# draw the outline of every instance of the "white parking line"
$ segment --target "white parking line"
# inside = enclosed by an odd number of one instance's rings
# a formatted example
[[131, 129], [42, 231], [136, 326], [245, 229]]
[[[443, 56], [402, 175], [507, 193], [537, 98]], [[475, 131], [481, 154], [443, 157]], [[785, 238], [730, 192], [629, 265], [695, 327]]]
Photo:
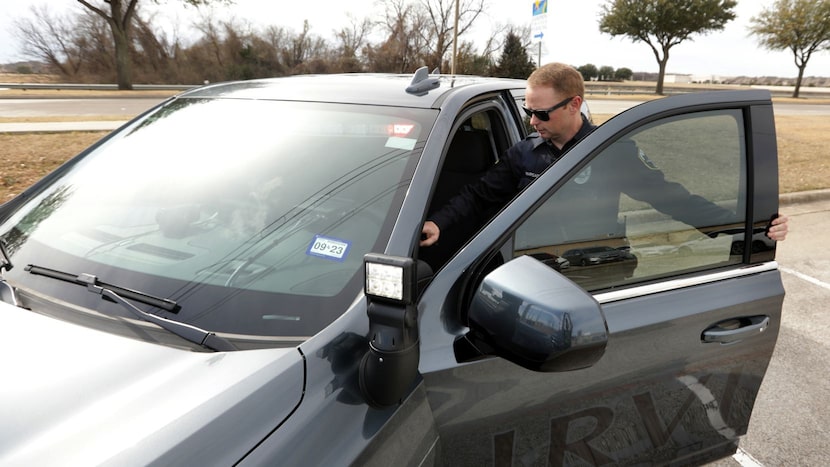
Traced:
[[738, 446], [737, 452], [732, 456], [735, 461], [739, 463], [743, 467], [763, 467], [763, 465], [748, 453], [739, 447]]
[[779, 265], [779, 270], [794, 275], [799, 278], [806, 281], [823, 288], [830, 290], [830, 284], [826, 283], [822, 281], [789, 268], [781, 267]]
[[702, 404], [704, 408], [711, 427], [715, 429], [722, 435], [728, 439], [735, 438], [735, 432], [723, 419], [716, 400], [709, 389], [700, 383], [698, 379], [691, 375], [685, 375], [678, 378], [685, 385], [694, 393]]

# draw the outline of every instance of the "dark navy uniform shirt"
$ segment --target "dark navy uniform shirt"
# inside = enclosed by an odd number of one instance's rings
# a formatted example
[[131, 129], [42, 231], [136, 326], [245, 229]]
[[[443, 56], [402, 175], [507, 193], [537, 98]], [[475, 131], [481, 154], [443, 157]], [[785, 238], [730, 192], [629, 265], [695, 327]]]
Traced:
[[583, 124], [575, 136], [560, 150], [536, 133], [532, 133], [522, 141], [509, 148], [497, 164], [490, 169], [480, 180], [465, 187], [443, 207], [427, 218], [432, 221], [442, 230], [448, 229], [461, 222], [473, 222], [478, 226], [503, 206], [544, 171], [576, 143], [596, 128], [583, 116]]

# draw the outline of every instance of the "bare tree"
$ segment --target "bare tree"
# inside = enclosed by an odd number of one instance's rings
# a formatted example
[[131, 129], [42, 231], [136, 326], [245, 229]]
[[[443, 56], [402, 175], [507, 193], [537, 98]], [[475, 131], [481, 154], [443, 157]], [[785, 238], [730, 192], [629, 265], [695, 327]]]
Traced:
[[139, 0], [127, 0], [126, 6], [124, 0], [107, 0], [103, 1], [110, 6], [106, 12], [107, 7], [94, 5], [86, 0], [76, 0], [81, 4], [106, 20], [110, 27], [114, 44], [118, 89], [132, 89], [132, 64], [130, 58], [130, 26]]
[[367, 44], [368, 37], [372, 29], [372, 21], [368, 18], [358, 21], [349, 15], [350, 21], [350, 25], [339, 30], [335, 34], [340, 43], [338, 47], [338, 71], [347, 72], [358, 72], [363, 70], [358, 54], [362, 52]]
[[265, 28], [262, 39], [267, 44], [270, 54], [270, 61], [272, 64], [272, 75], [279, 76], [286, 74], [288, 70], [287, 64], [283, 63], [281, 50], [291, 41], [291, 34], [282, 27], [273, 25]]
[[81, 72], [77, 78], [86, 82], [113, 82], [117, 74], [115, 65], [112, 59], [114, 55], [114, 50], [108, 25], [103, 19], [91, 12], [87, 11], [77, 16], [77, 22], [73, 25], [78, 32], [74, 41], [73, 53], [77, 55], [82, 65]]
[[[452, 48], [455, 25], [456, 5], [456, 0], [421, 0], [420, 6], [423, 10], [427, 21], [424, 28], [419, 29], [423, 43], [427, 45], [429, 51], [425, 58], [430, 68], [439, 67], [446, 69], [450, 68], [445, 62], [448, 51]], [[463, 0], [458, 2], [458, 27], [457, 36], [460, 37], [471, 29], [474, 22], [483, 12], [485, 5], [485, 0]]]
[[43, 61], [67, 77], [73, 77], [79, 72], [81, 65], [80, 57], [73, 53], [75, 34], [72, 22], [65, 17], [57, 17], [51, 14], [45, 5], [37, 6], [30, 6], [31, 18], [20, 18], [14, 21], [13, 25], [16, 37], [21, 41], [23, 54]]
[[[325, 40], [311, 33], [311, 27], [308, 20], [304, 20], [302, 31], [289, 41], [289, 47], [283, 49], [283, 62], [290, 68], [292, 73], [320, 73], [327, 72], [327, 66], [316, 59], [328, 56], [328, 47]], [[311, 66], [310, 61], [315, 61], [314, 66]]]
[[488, 57], [493, 61], [503, 48], [506, 42], [508, 34], [512, 33], [518, 36], [522, 39], [522, 45], [529, 50], [531, 43], [531, 28], [530, 24], [519, 26], [508, 23], [506, 24], [498, 24], [492, 29], [491, 34], [484, 43], [481, 54]]
[[[186, 45], [175, 35], [155, 26], [154, 17], [144, 17], [138, 6], [154, 0], [75, 0], [85, 7], [71, 18], [53, 18], [45, 6], [40, 9], [32, 20], [18, 22], [19, 33], [26, 36], [30, 54], [51, 64], [69, 78], [91, 82], [117, 82], [120, 88], [129, 89], [134, 81], [158, 81], [187, 83], [255, 78], [289, 74], [369, 71], [407, 73], [422, 65], [445, 66], [454, 33], [452, 0], [393, 0], [376, 3], [384, 7], [382, 20], [376, 23], [367, 17], [359, 21], [351, 17], [349, 25], [333, 32], [336, 39], [330, 43], [314, 34], [308, 21], [304, 22], [302, 30], [296, 33], [281, 26], [267, 26], [261, 32], [232, 18], [215, 18], [212, 9], [197, 9], [201, 17], [192, 25], [199, 36]], [[479, 56], [472, 42], [463, 42], [458, 52], [459, 72], [474, 74], [489, 74], [492, 64], [492, 55], [501, 47], [495, 34], [484, 43], [484, 53]], [[458, 33], [466, 33], [483, 10], [484, 0], [462, 0]], [[228, 3], [232, 0], [178, 0], [189, 5], [207, 5], [211, 3]], [[378, 44], [370, 43], [370, 35], [379, 28], [387, 38]]]
[[153, 28], [153, 17], [146, 20], [136, 16], [136, 31], [133, 42], [136, 49], [133, 58], [139, 66], [139, 70], [145, 70], [155, 77], [160, 77], [167, 82], [172, 82], [176, 79], [172, 74], [172, 65], [175, 61], [174, 57], [179, 45], [177, 40], [168, 38], [166, 34]]
[[380, 25], [387, 35], [387, 39], [377, 46], [367, 46], [366, 53], [370, 70], [377, 72], [407, 73], [413, 70], [421, 59], [427, 49], [420, 31], [424, 27], [427, 21], [422, 12], [404, 0], [392, 0], [384, 3], [384, 19]]
[[[106, 20], [110, 28], [114, 45], [115, 57], [115, 64], [117, 72], [117, 83], [119, 89], [132, 89], [132, 65], [130, 57], [131, 27], [140, 0], [75, 0], [80, 4]], [[209, 4], [212, 0], [181, 0], [188, 4], [196, 6]], [[233, 0], [214, 0], [223, 3], [231, 3]]]

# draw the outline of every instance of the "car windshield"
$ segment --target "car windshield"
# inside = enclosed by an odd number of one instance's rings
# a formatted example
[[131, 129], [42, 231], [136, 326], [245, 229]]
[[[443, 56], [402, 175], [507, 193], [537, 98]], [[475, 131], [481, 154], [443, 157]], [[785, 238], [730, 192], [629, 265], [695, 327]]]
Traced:
[[24, 267], [30, 264], [76, 274], [89, 274], [109, 283], [174, 301], [181, 307], [173, 312], [137, 304], [146, 311], [215, 332], [261, 336], [311, 336], [335, 319], [357, 298], [362, 286], [362, 257], [367, 252], [384, 250], [427, 134], [437, 114], [432, 110], [338, 104], [304, 103], [261, 100], [177, 98], [109, 138], [63, 168], [57, 176], [12, 212], [4, 212], [0, 233], [15, 267], [4, 276], [23, 291], [35, 291], [76, 308], [103, 311], [106, 302], [79, 287], [27, 273]]

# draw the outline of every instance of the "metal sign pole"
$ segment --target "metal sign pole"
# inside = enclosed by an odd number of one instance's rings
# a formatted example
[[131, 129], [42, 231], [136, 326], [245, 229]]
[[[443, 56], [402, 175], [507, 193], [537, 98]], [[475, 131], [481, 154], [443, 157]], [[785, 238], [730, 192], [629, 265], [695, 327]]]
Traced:
[[548, 0], [534, 0], [532, 7], [531, 32], [533, 41], [538, 41], [538, 66], [542, 66], [542, 56], [543, 42], [545, 31], [547, 28], [547, 8]]

